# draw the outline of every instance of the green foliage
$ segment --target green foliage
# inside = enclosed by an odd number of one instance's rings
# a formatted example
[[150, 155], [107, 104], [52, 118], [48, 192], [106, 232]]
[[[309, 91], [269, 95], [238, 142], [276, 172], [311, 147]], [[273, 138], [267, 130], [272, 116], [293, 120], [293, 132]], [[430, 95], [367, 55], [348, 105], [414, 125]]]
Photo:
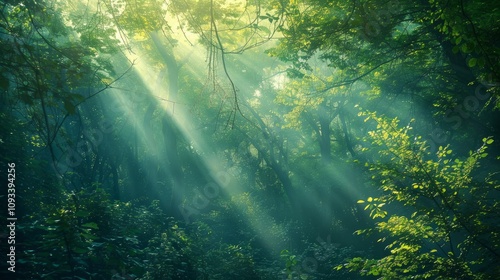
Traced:
[[[500, 233], [497, 172], [498, 146], [488, 134], [498, 138], [498, 114], [490, 108], [499, 89], [498, 5], [491, 0], [462, 2], [397, 0], [323, 1], [197, 1], [122, 0], [81, 2], [40, 0], [3, 2], [0, 24], [0, 163], [17, 162], [19, 207], [19, 276], [28, 279], [256, 279], [353, 279], [353, 273], [384, 279], [494, 279], [498, 274]], [[366, 191], [356, 170], [345, 159], [355, 159], [366, 164], [364, 170], [378, 190], [356, 204], [353, 196]], [[268, 52], [288, 63], [277, 66], [257, 48], [280, 31], [280, 41]], [[189, 205], [201, 222], [186, 225], [173, 217], [180, 205]], [[351, 236], [351, 229], [368, 224], [359, 210], [364, 207], [375, 226], [356, 232], [368, 236], [365, 244]], [[448, 124], [445, 140], [430, 143], [418, 135], [433, 134], [434, 126]], [[351, 105], [359, 103], [392, 117], [361, 111], [366, 123], [356, 120]], [[334, 235], [342, 244], [310, 243], [317, 233]], [[114, 72], [127, 68], [133, 56], [140, 58], [135, 72], [123, 79]], [[233, 130], [220, 131], [222, 117], [238, 119]], [[204, 77], [203, 56], [198, 51], [206, 51], [209, 82]], [[364, 246], [377, 239], [387, 250]], [[231, 56], [253, 48], [252, 54]], [[90, 99], [103, 91], [107, 97]], [[113, 128], [101, 126], [103, 122], [113, 123]], [[359, 138], [369, 130], [365, 143]], [[79, 158], [71, 163], [70, 154]]]
[[282, 250], [280, 254], [281, 258], [285, 261], [285, 271], [286, 279], [304, 279], [302, 280], [308, 279], [307, 274], [304, 274], [300, 272], [300, 264], [296, 255], [294, 255], [290, 254], [288, 250]]
[[206, 255], [205, 255], [207, 267], [205, 272], [209, 279], [258, 279], [259, 277], [256, 271], [256, 266], [253, 255], [253, 248], [247, 245], [234, 245], [221, 243], [218, 248], [214, 248], [208, 251]]
[[[158, 209], [158, 205], [154, 203], [149, 207], [139, 207], [133, 206], [129, 203], [110, 201], [105, 193], [99, 190], [89, 195], [83, 192], [76, 194], [66, 194], [64, 200], [58, 205], [47, 205], [43, 211], [32, 216], [29, 222], [23, 229], [23, 233], [35, 236], [26, 244], [25, 257], [20, 260], [27, 269], [19, 273], [34, 276], [38, 276], [48, 279], [72, 279], [77, 278], [88, 279], [98, 275], [110, 278], [116, 273], [123, 277], [143, 274], [151, 265], [155, 264], [155, 256], [161, 248], [165, 257], [180, 255], [190, 247], [185, 244], [176, 244], [180, 242], [186, 243], [188, 239], [185, 235], [177, 233], [180, 229]], [[164, 237], [165, 244], [162, 249], [155, 241], [158, 235]], [[148, 247], [148, 239], [151, 245], [155, 244], [159, 246]]]
[[377, 221], [375, 229], [359, 230], [358, 234], [378, 232], [382, 237], [378, 241], [387, 244], [388, 255], [379, 259], [354, 258], [344, 267], [358, 271], [363, 275], [371, 275], [387, 279], [493, 279], [499, 273], [492, 264], [497, 263], [499, 259], [500, 240], [497, 233], [500, 208], [500, 204], [496, 198], [500, 186], [491, 176], [478, 171], [482, 159], [488, 156], [486, 150], [494, 141], [490, 138], [484, 138], [481, 146], [463, 159], [457, 157], [453, 158], [453, 152], [448, 146], [440, 147], [435, 155], [431, 154], [427, 145], [419, 136], [411, 135], [411, 125], [401, 128], [398, 119], [389, 119], [370, 112], [361, 112], [360, 115], [376, 124], [376, 128], [369, 132], [364, 151], [377, 157], [365, 164], [374, 181], [381, 192], [380, 196], [357, 201], [366, 205], [365, 210], [370, 210], [370, 216]]
[[280, 272], [288, 279], [307, 279], [311, 280], [322, 279], [359, 279], [360, 276], [346, 270], [334, 269], [346, 260], [345, 259], [352, 257], [360, 252], [355, 252], [351, 247], [343, 247], [339, 244], [331, 243], [329, 239], [327, 243], [323, 241], [312, 243], [306, 242], [307, 248], [299, 255], [290, 254], [289, 250], [282, 250], [279, 255], [284, 263], [284, 269]]
[[[43, 211], [32, 216], [30, 220], [31, 224], [24, 229], [23, 233], [29, 235], [34, 235], [38, 238], [33, 238], [26, 246], [28, 249], [24, 252], [27, 257], [20, 260], [27, 268], [32, 269], [42, 278], [51, 279], [66, 279], [71, 275], [84, 279], [88, 268], [89, 263], [87, 257], [91, 252], [94, 240], [98, 239], [94, 231], [98, 229], [97, 224], [88, 220], [89, 212], [81, 208], [75, 194], [66, 194], [59, 205], [48, 205], [43, 208]], [[34, 273], [28, 271], [20, 273]]]
[[24, 245], [25, 249], [19, 262], [23, 264], [24, 269], [18, 273], [26, 277], [41, 277], [45, 279], [88, 279], [99, 276], [108, 279], [189, 279], [196, 279], [200, 277], [207, 279], [257, 279], [266, 272], [260, 272], [254, 260], [254, 250], [248, 243], [232, 244], [215, 240], [210, 237], [212, 230], [204, 224], [194, 224], [186, 229], [182, 228], [161, 210], [157, 201], [146, 207], [134, 205], [128, 202], [111, 201], [106, 193], [100, 189], [90, 194], [83, 192], [77, 194], [69, 193], [56, 205], [46, 205], [43, 210], [27, 219], [21, 228], [21, 234], [34, 236]]

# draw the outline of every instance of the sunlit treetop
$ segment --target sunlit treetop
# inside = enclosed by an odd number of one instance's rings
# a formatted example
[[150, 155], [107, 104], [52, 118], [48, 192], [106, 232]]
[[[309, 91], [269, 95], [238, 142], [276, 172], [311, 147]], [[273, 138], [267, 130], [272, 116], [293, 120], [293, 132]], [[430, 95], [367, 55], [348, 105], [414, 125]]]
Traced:
[[364, 77], [374, 71], [383, 71], [393, 75], [401, 65], [411, 65], [414, 71], [431, 73], [436, 77], [447, 75], [467, 83], [487, 81], [492, 82], [500, 80], [498, 60], [493, 59], [500, 54], [497, 39], [500, 29], [497, 18], [500, 11], [494, 1], [469, 2], [427, 1], [420, 2], [400, 0], [386, 1], [371, 0], [367, 1], [329, 1], [302, 1], [288, 5], [286, 9], [286, 19], [282, 32], [284, 38], [280, 40], [279, 46], [272, 50], [271, 54], [291, 63], [299, 70], [310, 70], [309, 60], [316, 54], [330, 66], [347, 70], [346, 81], [355, 81]]

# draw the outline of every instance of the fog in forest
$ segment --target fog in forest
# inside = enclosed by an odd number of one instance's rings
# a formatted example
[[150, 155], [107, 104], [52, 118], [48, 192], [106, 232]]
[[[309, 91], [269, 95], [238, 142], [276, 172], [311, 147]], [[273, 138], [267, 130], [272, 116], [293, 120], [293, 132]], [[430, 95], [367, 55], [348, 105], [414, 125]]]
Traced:
[[500, 6], [496, 1], [320, 0], [289, 1], [275, 0], [105, 0], [0, 1], [0, 158], [2, 222], [0, 237], [3, 279], [301, 279], [497, 279], [500, 274], [500, 127]]

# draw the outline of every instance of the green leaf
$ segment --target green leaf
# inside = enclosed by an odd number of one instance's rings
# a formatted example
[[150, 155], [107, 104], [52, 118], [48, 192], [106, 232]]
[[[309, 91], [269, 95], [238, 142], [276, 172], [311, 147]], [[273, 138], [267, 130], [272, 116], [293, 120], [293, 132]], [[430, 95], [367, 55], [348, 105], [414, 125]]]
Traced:
[[361, 204], [366, 202], [363, 200], [359, 200], [358, 199], [357, 203]]
[[266, 27], [264, 26], [258, 26], [258, 29], [265, 32], [270, 33], [272, 32]]
[[471, 58], [468, 62], [468, 66], [472, 68], [472, 67], [476, 66], [477, 60], [476, 58]]
[[468, 48], [467, 43], [466, 45], [465, 43], [461, 45], [461, 49], [462, 53], [469, 53], [470, 51]]
[[76, 247], [72, 249], [72, 251], [78, 254], [83, 254], [88, 252], [88, 250], [83, 248], [77, 247]]
[[96, 223], [92, 222], [84, 224], [81, 226], [83, 227], [97, 229], [98, 229], [98, 225]]
[[97, 239], [97, 236], [91, 234], [85, 233], [81, 233], [81, 236], [88, 240], [93, 240]]

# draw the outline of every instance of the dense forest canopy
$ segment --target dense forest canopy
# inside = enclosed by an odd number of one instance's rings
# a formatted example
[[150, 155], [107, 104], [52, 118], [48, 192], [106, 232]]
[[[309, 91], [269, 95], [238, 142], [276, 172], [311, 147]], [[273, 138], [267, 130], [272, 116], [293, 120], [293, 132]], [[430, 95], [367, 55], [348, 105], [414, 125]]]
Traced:
[[492, 279], [498, 279], [500, 258], [500, 4], [493, 0], [466, 1], [416, 0], [253, 0], [98, 0], [80, 1], [30, 0], [26, 1], [0, 1], [0, 171], [2, 183], [2, 279]]

